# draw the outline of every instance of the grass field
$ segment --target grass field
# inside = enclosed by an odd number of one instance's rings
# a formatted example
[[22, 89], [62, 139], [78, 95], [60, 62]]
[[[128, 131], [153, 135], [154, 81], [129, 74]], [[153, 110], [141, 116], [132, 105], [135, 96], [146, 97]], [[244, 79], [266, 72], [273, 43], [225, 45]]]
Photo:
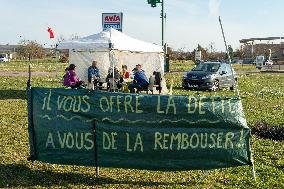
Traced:
[[[170, 64], [170, 70], [174, 72], [185, 72], [191, 70], [194, 66], [195, 65], [193, 61], [188, 60], [186, 61], [171, 61]], [[256, 70], [255, 65], [246, 65], [234, 64], [233, 66], [236, 72], [237, 71], [257, 71], [257, 68]]]
[[43, 72], [55, 72], [58, 70], [64, 71], [65, 67], [69, 64], [59, 63], [58, 62], [57, 64], [56, 59], [48, 59], [44, 60], [40, 60], [24, 61], [14, 61], [3, 63], [5, 62], [0, 62], [0, 71], [19, 72], [27, 72], [28, 70], [29, 65], [31, 65], [32, 71]]
[[[32, 163], [26, 160], [29, 154], [28, 150], [27, 119], [25, 89], [27, 77], [1, 77], [0, 92], [0, 110], [1, 114], [0, 121], [0, 188], [5, 187], [23, 187], [28, 188], [32, 187], [37, 188], [45, 187], [88, 188], [136, 188], [140, 187], [145, 188], [284, 188], [284, 142], [265, 139], [261, 139], [256, 136], [252, 136], [252, 145], [257, 176], [257, 182], [253, 181], [250, 171], [250, 167], [244, 167], [214, 170], [210, 171], [208, 176], [203, 177], [203, 171], [163, 172], [157, 172], [141, 170], [119, 169], [100, 169], [100, 177], [95, 179], [95, 169], [86, 167], [54, 165], [37, 162]], [[270, 74], [243, 74], [239, 76], [239, 88], [247, 120], [250, 126], [254, 127], [259, 120], [275, 126], [284, 127], [284, 75]], [[194, 95], [218, 95], [234, 96], [235, 93], [228, 91], [221, 91], [212, 93], [206, 92], [186, 91], [181, 89], [182, 73], [171, 73], [166, 76], [168, 84], [173, 83], [173, 94]], [[56, 78], [50, 77], [33, 77], [33, 86], [54, 87], [60, 87], [61, 85]], [[34, 63], [34, 70], [46, 71], [44, 63]], [[182, 65], [185, 63], [176, 63], [180, 66], [174, 67], [178, 71], [185, 71], [188, 65]], [[8, 70], [13, 69], [8, 63], [2, 65], [1, 69]], [[46, 63], [51, 65], [52, 69], [54, 68], [54, 63]], [[19, 63], [24, 66], [27, 63]]]
[[[264, 121], [269, 124], [284, 127], [284, 74], [239, 74], [239, 80], [238, 85], [248, 123], [252, 128], [257, 121]], [[168, 85], [173, 84], [173, 94], [180, 95], [195, 95], [210, 96], [214, 95], [219, 96], [235, 96], [237, 93], [230, 91], [207, 92], [193, 91], [183, 90], [181, 87], [181, 81], [184, 74], [176, 73], [171, 73], [166, 76]]]

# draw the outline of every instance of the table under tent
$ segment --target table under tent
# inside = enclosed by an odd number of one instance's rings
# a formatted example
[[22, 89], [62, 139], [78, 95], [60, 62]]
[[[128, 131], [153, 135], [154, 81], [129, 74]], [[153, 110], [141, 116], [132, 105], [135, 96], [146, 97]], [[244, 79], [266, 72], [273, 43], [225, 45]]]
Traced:
[[167, 93], [166, 83], [164, 77], [164, 57], [163, 50], [162, 46], [146, 42], [132, 38], [123, 33], [112, 28], [105, 31], [85, 37], [68, 41], [64, 41], [58, 44], [58, 49], [69, 49], [69, 64], [76, 64], [76, 72], [80, 79], [87, 82], [87, 68], [91, 65], [93, 60], [97, 61], [98, 68], [100, 69], [101, 77], [106, 77], [108, 73], [109, 68], [116, 66], [121, 69], [122, 65], [126, 65], [130, 72], [137, 64], [141, 64], [143, 69], [145, 73], [148, 78], [155, 72], [160, 72], [162, 77], [162, 92], [163, 94]]

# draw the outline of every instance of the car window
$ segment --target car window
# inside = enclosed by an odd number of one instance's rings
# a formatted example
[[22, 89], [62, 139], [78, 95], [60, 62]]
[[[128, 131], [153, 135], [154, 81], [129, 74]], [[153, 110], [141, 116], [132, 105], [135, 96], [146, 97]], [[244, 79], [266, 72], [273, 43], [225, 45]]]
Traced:
[[221, 66], [219, 72], [222, 73], [222, 71], [226, 71], [226, 64], [221, 64]]
[[256, 56], [256, 61], [263, 61], [264, 59], [264, 57], [262, 56], [258, 56], [257, 58]]
[[232, 71], [230, 63], [229, 65], [228, 63], [226, 67], [226, 71], [228, 74], [232, 74]]
[[218, 64], [213, 64], [212, 69], [211, 67], [211, 72], [217, 72], [220, 67], [220, 65]]
[[217, 72], [220, 66], [220, 64], [216, 63], [211, 63], [213, 64], [209, 63], [205, 63], [207, 64], [201, 64], [197, 65], [194, 69], [193, 67], [193, 71], [197, 71], [212, 72]]
[[195, 71], [204, 71], [206, 67], [206, 65], [204, 64], [200, 64], [198, 65], [191, 70]]

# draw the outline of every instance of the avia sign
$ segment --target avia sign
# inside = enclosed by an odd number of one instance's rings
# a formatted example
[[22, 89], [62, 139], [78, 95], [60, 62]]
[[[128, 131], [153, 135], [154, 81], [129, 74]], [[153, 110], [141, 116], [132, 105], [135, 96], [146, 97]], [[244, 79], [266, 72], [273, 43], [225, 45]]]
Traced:
[[113, 28], [122, 32], [122, 25], [123, 17], [123, 13], [102, 13], [102, 26], [104, 31], [110, 28]]

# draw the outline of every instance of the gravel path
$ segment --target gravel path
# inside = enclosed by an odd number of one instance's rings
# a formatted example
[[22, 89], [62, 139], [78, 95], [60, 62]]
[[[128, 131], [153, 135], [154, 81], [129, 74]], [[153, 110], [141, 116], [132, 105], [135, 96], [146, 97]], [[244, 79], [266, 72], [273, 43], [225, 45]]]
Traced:
[[[0, 71], [0, 76], [15, 77], [17, 77], [28, 76], [28, 72], [24, 72], [8, 71]], [[284, 70], [263, 70], [261, 71], [257, 70], [253, 70], [245, 71], [247, 70], [243, 70], [241, 71], [237, 71], [238, 74], [242, 74], [257, 73], [284, 73]], [[52, 72], [32, 72], [32, 76], [55, 76], [59, 74], [60, 73]], [[184, 74], [188, 72], [173, 71], [170, 73], [177, 73], [177, 74], [181, 73]]]
[[[0, 70], [0, 76], [13, 76], [15, 77], [19, 76], [17, 77], [24, 76], [28, 76], [28, 72], [19, 72], [7, 71], [3, 72], [3, 71], [1, 72]], [[56, 72], [32, 72], [32, 76], [56, 76]]]

